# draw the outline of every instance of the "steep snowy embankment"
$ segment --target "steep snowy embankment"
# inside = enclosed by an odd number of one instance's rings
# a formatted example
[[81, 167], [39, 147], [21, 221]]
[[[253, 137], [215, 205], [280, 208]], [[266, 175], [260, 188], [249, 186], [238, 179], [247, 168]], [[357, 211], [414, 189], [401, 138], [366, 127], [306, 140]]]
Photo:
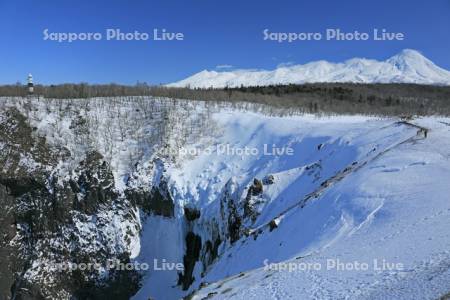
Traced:
[[[432, 130], [427, 140], [419, 128], [395, 120], [360, 117], [342, 117], [316, 118], [312, 116], [284, 117], [270, 117], [248, 112], [224, 111], [211, 116], [219, 130], [183, 148], [177, 164], [166, 169], [172, 196], [180, 203], [199, 210], [202, 215], [186, 228], [199, 235], [203, 241], [211, 239], [213, 224], [217, 224], [221, 237], [218, 256], [211, 264], [205, 265], [200, 255], [193, 271], [194, 282], [188, 291], [202, 287], [194, 298], [199, 299], [208, 296], [218, 298], [254, 299], [297, 298], [331, 299], [335, 295], [352, 298], [382, 295], [391, 289], [421, 281], [418, 285], [426, 288], [419, 297], [432, 298], [445, 292], [449, 287], [440, 285], [442, 278], [436, 275], [436, 282], [423, 280], [440, 267], [445, 275], [448, 270], [450, 235], [445, 232], [450, 206], [447, 196], [446, 175], [450, 168], [449, 155], [431, 145], [437, 144], [446, 150], [445, 139], [450, 133], [449, 128], [434, 118], [419, 121]], [[182, 294], [178, 288], [171, 288], [177, 281], [176, 271], [171, 274], [154, 272], [146, 280], [136, 299], [151, 295], [158, 299], [166, 298], [175, 299]], [[261, 269], [267, 263], [290, 261], [322, 265], [322, 270], [288, 272], [268, 271]], [[369, 269], [360, 271], [342, 271], [326, 270], [326, 264], [330, 259], [371, 264]], [[248, 196], [255, 178], [263, 182], [261, 194]], [[393, 264], [403, 264], [406, 270], [387, 270]], [[233, 242], [232, 226], [239, 226], [237, 237]], [[399, 290], [398, 295], [408, 298], [414, 294]], [[147, 258], [163, 258], [168, 254], [162, 253]], [[384, 270], [374, 270], [374, 260]], [[437, 225], [427, 224], [427, 218], [432, 218]], [[292, 148], [292, 155], [285, 152], [273, 153]], [[182, 245], [179, 239], [170, 245]], [[169, 248], [165, 238], [158, 238]], [[439, 174], [436, 181], [430, 174]], [[229, 223], [231, 214], [236, 223]]]
[[[450, 127], [447, 119], [430, 118], [417, 120], [418, 124], [431, 128], [427, 138], [419, 137], [397, 146], [358, 169], [330, 187], [320, 196], [306, 204], [303, 209], [296, 209], [286, 215], [272, 232], [267, 230], [256, 238], [244, 239], [228, 250], [217, 263], [212, 266], [203, 281], [212, 283], [198, 292], [192, 299], [201, 299], [207, 296], [212, 299], [396, 299], [436, 299], [449, 291], [450, 273], [450, 210], [448, 178], [450, 171]], [[379, 130], [380, 136], [395, 138], [396, 142], [408, 135], [408, 129], [396, 137], [395, 132], [384, 134]], [[369, 131], [359, 138], [369, 144], [373, 135]], [[282, 265], [268, 265], [282, 261]]]
[[[231, 182], [235, 189], [237, 206], [244, 206], [247, 190], [255, 178], [262, 179], [268, 175], [273, 175], [275, 184], [264, 187], [264, 193], [257, 200], [255, 215], [259, 216], [253, 221], [243, 219], [248, 227], [255, 227], [268, 222], [285, 209], [301, 200], [304, 196], [320, 187], [321, 183], [357, 160], [362, 159], [374, 150], [379, 151], [401, 139], [415, 134], [415, 130], [409, 131], [407, 127], [396, 125], [394, 120], [380, 120], [364, 117], [333, 117], [317, 118], [313, 116], [281, 117], [270, 117], [255, 113], [224, 110], [212, 115], [211, 119], [218, 129], [198, 140], [183, 147], [176, 163], [167, 167], [166, 174], [172, 197], [179, 206], [187, 206], [200, 210], [201, 216], [190, 230], [201, 236], [203, 242], [211, 238], [211, 228], [217, 225], [223, 236], [219, 252], [225, 252], [231, 245], [227, 239], [228, 221], [222, 217], [221, 203]], [[182, 234], [173, 232], [176, 226], [173, 222], [161, 219], [157, 225], [152, 220], [144, 226], [144, 234], [141, 240], [147, 245], [142, 250], [147, 251], [136, 258], [152, 264], [154, 259], [160, 260], [169, 258], [173, 261], [182, 261], [183, 252], [174, 249], [183, 248]], [[135, 299], [143, 299], [149, 294], [158, 299], [165, 297], [173, 299], [181, 295], [178, 287], [172, 288], [177, 282], [177, 271], [171, 272], [150, 272], [147, 281]], [[198, 260], [193, 274], [196, 280], [190, 290], [198, 286], [201, 280], [201, 274], [206, 267]], [[155, 234], [155, 228], [166, 228], [171, 234]], [[290, 250], [297, 251], [302, 246], [311, 242], [305, 240]], [[248, 260], [248, 267], [259, 265], [259, 260]], [[227, 255], [220, 253], [219, 264]], [[241, 269], [237, 264], [227, 266], [230, 268]], [[244, 226], [237, 231], [245, 232]], [[184, 226], [178, 229], [188, 231]]]

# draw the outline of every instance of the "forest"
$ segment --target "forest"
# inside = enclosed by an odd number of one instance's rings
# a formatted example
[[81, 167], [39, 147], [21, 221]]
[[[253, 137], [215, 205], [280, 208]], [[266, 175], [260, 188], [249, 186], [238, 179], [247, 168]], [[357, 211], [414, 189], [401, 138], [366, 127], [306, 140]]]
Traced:
[[[450, 86], [439, 86], [412, 84], [368, 84], [346, 83], [323, 83], [279, 85], [226, 88], [193, 89], [189, 88], [171, 88], [160, 85], [156, 86], [140, 83], [133, 85], [122, 85], [114, 84], [92, 85], [85, 83], [78, 84], [42, 85], [36, 85], [33, 97], [43, 97], [49, 99], [68, 99], [106, 97], [145, 96], [165, 97], [169, 98], [219, 102], [245, 102], [263, 104], [278, 108], [287, 109], [308, 113], [337, 114], [354, 114], [400, 116], [419, 115], [450, 115]], [[27, 97], [27, 87], [20, 84], [0, 86], [0, 97]]]

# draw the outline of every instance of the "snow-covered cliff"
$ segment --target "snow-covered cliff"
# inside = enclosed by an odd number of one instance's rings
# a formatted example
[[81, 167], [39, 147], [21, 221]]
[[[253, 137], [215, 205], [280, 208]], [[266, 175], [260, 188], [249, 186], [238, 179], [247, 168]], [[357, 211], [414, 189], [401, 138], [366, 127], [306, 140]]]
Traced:
[[[116, 299], [178, 299], [185, 296], [201, 299], [208, 297], [240, 299], [305, 298], [311, 296], [322, 299], [336, 295], [353, 299], [364, 297], [384, 298], [393, 288], [397, 297], [408, 299], [414, 296], [435, 298], [449, 291], [443, 283], [450, 278], [449, 257], [450, 235], [447, 231], [450, 208], [447, 183], [450, 172], [449, 119], [437, 117], [418, 119], [410, 123], [394, 119], [359, 116], [318, 117], [311, 115], [286, 115], [264, 106], [245, 104], [237, 105], [152, 98], [128, 97], [63, 100], [0, 98], [0, 199], [5, 209], [0, 219], [7, 242], [1, 245], [7, 265], [1, 276], [17, 297], [68, 299], [72, 296], [83, 299], [100, 295]], [[265, 270], [266, 263], [299, 262], [324, 264], [334, 257], [346, 261], [401, 263], [404, 269], [348, 271], [322, 270], [292, 271]], [[112, 259], [127, 263], [151, 266], [148, 270], [110, 270], [107, 262]], [[61, 271], [60, 264], [96, 263], [98, 267], [91, 270]], [[155, 268], [155, 260], [160, 266], [181, 263], [184, 270]]]

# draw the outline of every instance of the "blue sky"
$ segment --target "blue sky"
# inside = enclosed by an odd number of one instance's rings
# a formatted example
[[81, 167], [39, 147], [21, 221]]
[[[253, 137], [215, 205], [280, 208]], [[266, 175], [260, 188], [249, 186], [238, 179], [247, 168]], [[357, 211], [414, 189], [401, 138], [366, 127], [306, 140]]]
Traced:
[[[12, 1], [0, 0], [0, 83], [24, 82], [28, 72], [34, 73], [35, 81], [48, 84], [65, 82], [116, 83], [135, 84], [138, 80], [156, 84], [176, 81], [205, 69], [213, 69], [218, 65], [230, 65], [240, 68], [255, 68], [272, 69], [283, 63], [303, 63], [315, 60], [341, 61], [355, 56], [379, 59], [385, 59], [406, 48], [417, 49], [440, 66], [450, 70], [450, 0], [425, 1], [421, 0], [381, 0], [373, 1], [347, 0], [342, 1], [330, 0], [303, 1], [293, 0], [230, 0], [226, 1], [210, 0], [107, 0], [92, 1], [78, 0], [40, 1], [30, 0]], [[405, 41], [306, 41], [290, 43], [279, 43], [272, 41], [264, 41], [262, 31], [267, 28], [272, 32], [322, 32], [328, 28], [340, 28], [344, 31], [372, 32], [373, 28], [383, 28], [393, 32], [405, 33]], [[108, 28], [118, 28], [124, 32], [132, 31], [151, 32], [156, 28], [185, 33], [184, 41], [99, 41], [64, 43], [43, 40], [43, 31], [46, 27], [51, 32], [103, 32]]]

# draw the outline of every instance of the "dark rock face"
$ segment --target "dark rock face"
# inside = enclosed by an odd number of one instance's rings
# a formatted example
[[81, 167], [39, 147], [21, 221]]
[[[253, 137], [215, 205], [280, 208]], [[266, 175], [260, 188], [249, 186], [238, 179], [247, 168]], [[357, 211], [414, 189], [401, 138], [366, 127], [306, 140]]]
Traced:
[[[0, 114], [0, 204], [2, 208], [0, 214], [0, 299], [61, 299], [73, 297], [77, 299], [128, 299], [138, 290], [140, 274], [135, 271], [112, 270], [105, 279], [97, 270], [64, 270], [52, 268], [58, 263], [70, 263], [98, 264], [104, 268], [110, 259], [118, 260], [122, 263], [129, 263], [129, 254], [125, 248], [126, 242], [119, 234], [114, 237], [105, 228], [113, 225], [109, 215], [118, 216], [124, 220], [133, 218], [133, 205], [126, 199], [120, 198], [115, 189], [114, 179], [110, 167], [98, 152], [87, 152], [85, 158], [71, 173], [60, 176], [57, 171], [57, 163], [71, 160], [71, 153], [67, 150], [48, 145], [45, 139], [36, 135], [24, 116], [16, 109], [11, 109]], [[162, 212], [166, 214], [173, 214], [173, 209], [163, 207]]]
[[275, 177], [272, 175], [270, 174], [266, 176], [263, 180], [263, 184], [266, 185], [270, 185], [275, 183]]
[[161, 181], [159, 186], [154, 186], [149, 192], [143, 189], [127, 189], [126, 194], [127, 198], [131, 200], [133, 204], [141, 208], [147, 214], [152, 214], [169, 218], [173, 218], [175, 209], [173, 201], [168, 190], [167, 185], [165, 181]]
[[[74, 280], [77, 284], [77, 288], [73, 293], [73, 297], [76, 299], [109, 299], [114, 300], [129, 299], [140, 286], [140, 275], [134, 271], [120, 270], [112, 269], [108, 282], [104, 282], [96, 283], [89, 280], [86, 280], [81, 271], [74, 274]], [[117, 258], [124, 264], [131, 262], [126, 254], [125, 254]]]
[[167, 190], [167, 186], [163, 181], [159, 187], [153, 187], [148, 200], [143, 204], [144, 211], [158, 215], [171, 218], [174, 216], [174, 203], [169, 194]]
[[269, 230], [272, 231], [277, 228], [278, 228], [278, 224], [276, 220], [271, 220], [269, 224]]
[[227, 226], [227, 231], [224, 236], [229, 239], [231, 243], [233, 243], [238, 240], [241, 236], [242, 218], [239, 212], [239, 209], [237, 201], [237, 195], [233, 192], [234, 187], [234, 183], [230, 181], [226, 185], [223, 192], [223, 197], [220, 204], [221, 206], [221, 217], [224, 222]]
[[11, 289], [16, 279], [18, 273], [20, 273], [23, 268], [23, 261], [18, 257], [19, 247], [16, 245], [11, 245], [11, 242], [16, 235], [16, 222], [13, 209], [14, 207], [14, 198], [9, 195], [5, 186], [0, 185], [0, 205], [3, 211], [0, 215], [0, 291], [0, 299], [9, 299], [11, 296]]
[[[0, 122], [0, 143], [2, 147], [0, 154], [0, 201], [2, 209], [0, 213], [0, 233], [2, 237], [0, 241], [0, 291], [1, 299], [8, 299], [15, 295], [18, 300], [16, 289], [27, 284], [20, 278], [29, 264], [29, 258], [22, 254], [33, 245], [29, 241], [22, 243], [18, 236], [21, 231], [29, 231], [33, 228], [40, 228], [45, 227], [33, 211], [33, 207], [38, 206], [42, 209], [52, 210], [50, 203], [37, 203], [32, 199], [31, 194], [38, 194], [45, 186], [48, 174], [39, 168], [26, 169], [24, 162], [48, 165], [52, 154], [48, 147], [43, 139], [34, 137], [32, 128], [27, 124], [26, 119], [17, 109], [12, 108], [5, 112]], [[42, 296], [37, 289], [30, 289], [31, 295], [27, 298], [22, 296], [22, 299], [38, 299]]]
[[1, 179], [1, 183], [8, 188], [8, 191], [11, 196], [15, 197], [19, 197], [31, 191], [41, 189], [45, 187], [43, 182], [40, 182], [34, 178], [30, 177], [25, 177], [13, 178], [9, 177], [11, 178], [3, 178]]
[[261, 194], [262, 194], [263, 190], [263, 185], [262, 181], [256, 178], [254, 178], [253, 185], [250, 187], [249, 191], [253, 196], [257, 196]]
[[77, 199], [74, 201], [73, 208], [87, 214], [94, 214], [100, 204], [106, 204], [110, 203], [118, 198], [118, 194], [114, 190], [114, 178], [108, 164], [98, 152], [90, 152], [87, 155], [85, 160], [80, 163], [79, 167], [75, 170], [78, 180], [71, 180], [69, 184], [73, 193], [77, 195]]
[[249, 188], [247, 194], [244, 205], [244, 215], [245, 219], [250, 217], [253, 221], [255, 221], [258, 215], [258, 213], [255, 206], [259, 204], [261, 201], [257, 198], [262, 195], [263, 191], [263, 185], [262, 181], [256, 178], [254, 178], [253, 183]]
[[27, 282], [21, 282], [19, 283], [14, 285], [12, 289], [12, 299], [27, 300], [45, 300], [46, 298], [41, 292], [40, 288], [38, 286], [30, 284]]
[[178, 283], [182, 286], [183, 290], [187, 290], [194, 281], [196, 279], [192, 276], [196, 262], [199, 261], [200, 253], [202, 246], [202, 242], [201, 237], [192, 232], [188, 232], [185, 239], [186, 245], [186, 253], [183, 259], [184, 267], [184, 271], [181, 275], [180, 273]]
[[196, 219], [200, 218], [201, 214], [199, 210], [195, 208], [184, 207], [184, 215], [187, 221], [191, 222], [196, 220]]
[[[7, 170], [13, 171], [18, 175], [23, 174], [23, 166], [21, 167], [19, 163], [21, 157], [34, 157], [38, 163], [48, 164], [56, 157], [52, 157], [54, 154], [50, 150], [44, 138], [34, 136], [33, 133], [34, 129], [27, 123], [26, 117], [21, 114], [17, 109], [12, 108], [4, 112], [4, 119], [0, 121], [0, 140], [5, 144], [3, 148], [0, 163], [5, 166], [8, 166]], [[1, 171], [5, 174], [5, 169]], [[66, 153], [60, 153], [63, 155]]]
[[228, 229], [230, 241], [232, 243], [240, 239], [241, 235], [241, 229], [242, 221], [240, 216], [238, 215], [237, 210], [234, 206], [230, 204], [229, 209], [230, 209], [230, 213], [227, 220], [228, 224]]
[[204, 264], [205, 268], [214, 262], [214, 261], [218, 256], [219, 252], [218, 252], [220, 244], [222, 243], [221, 239], [217, 236], [214, 240], [214, 241], [209, 240], [205, 243], [204, 250], [205, 248], [203, 259]]

